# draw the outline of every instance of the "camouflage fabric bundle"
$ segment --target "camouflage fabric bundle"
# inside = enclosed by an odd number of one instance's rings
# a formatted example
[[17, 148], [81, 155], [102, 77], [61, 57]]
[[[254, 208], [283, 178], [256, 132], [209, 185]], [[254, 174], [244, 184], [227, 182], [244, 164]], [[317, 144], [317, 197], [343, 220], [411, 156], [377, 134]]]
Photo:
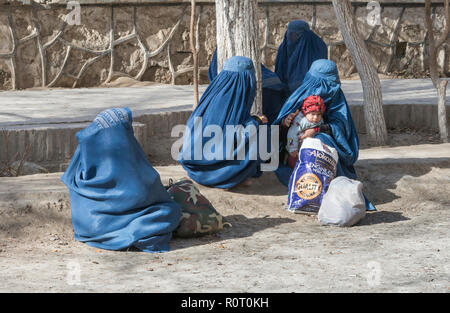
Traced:
[[221, 230], [226, 226], [231, 226], [231, 224], [226, 222], [223, 216], [217, 212], [209, 200], [205, 198], [191, 180], [183, 179], [175, 183], [170, 182], [167, 190], [173, 200], [178, 203], [182, 210], [182, 217], [179, 226], [174, 232], [174, 236], [181, 237], [196, 237], [217, 232]]

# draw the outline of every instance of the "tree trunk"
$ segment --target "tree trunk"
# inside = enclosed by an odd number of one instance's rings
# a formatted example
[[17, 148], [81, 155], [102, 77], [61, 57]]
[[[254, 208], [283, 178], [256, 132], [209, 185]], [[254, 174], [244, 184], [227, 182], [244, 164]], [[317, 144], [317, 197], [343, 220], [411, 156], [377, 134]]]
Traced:
[[215, 0], [216, 6], [217, 67], [218, 73], [222, 70], [224, 62], [229, 58], [233, 56], [244, 56], [252, 59], [255, 68], [257, 84], [257, 94], [252, 109], [252, 114], [262, 114], [262, 87], [259, 36], [257, 13], [257, 0]]
[[198, 52], [195, 43], [195, 38], [194, 40], [195, 32], [195, 18], [196, 4], [196, 0], [191, 0], [191, 9], [190, 32], [190, 47], [192, 52], [193, 58], [193, 76], [194, 98], [194, 108], [196, 107], [199, 101], [198, 84]]
[[448, 142], [448, 127], [447, 123], [446, 106], [445, 101], [446, 103], [446, 96], [447, 80], [441, 80], [438, 89], [438, 122], [440, 133], [440, 135], [442, 142]]
[[360, 36], [355, 21], [351, 4], [349, 0], [332, 0], [334, 9], [342, 36], [357, 70], [360, 76], [363, 90], [364, 104], [364, 114], [366, 125], [366, 131], [370, 141], [378, 145], [385, 145], [387, 142], [387, 131], [382, 104], [382, 99], [381, 86], [377, 71], [365, 43]]
[[446, 26], [440, 39], [436, 42], [433, 29], [431, 14], [431, 0], [425, 0], [425, 14], [426, 26], [428, 33], [428, 51], [429, 49], [428, 57], [428, 61], [430, 76], [434, 86], [437, 90], [438, 98], [438, 122], [441, 140], [444, 142], [448, 142], [448, 129], [445, 104], [447, 81], [445, 80], [441, 80], [438, 69], [437, 56], [439, 48], [447, 39], [450, 29], [450, 8], [449, 0], [445, 0], [444, 5], [445, 10]]

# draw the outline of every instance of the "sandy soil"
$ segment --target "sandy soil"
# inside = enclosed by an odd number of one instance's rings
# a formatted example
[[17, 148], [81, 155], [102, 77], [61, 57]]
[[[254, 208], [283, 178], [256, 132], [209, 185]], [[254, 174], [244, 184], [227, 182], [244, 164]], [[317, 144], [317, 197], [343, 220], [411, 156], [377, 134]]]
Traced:
[[[285, 210], [287, 188], [279, 184], [273, 173], [266, 173], [249, 187], [226, 191], [203, 187], [199, 189], [234, 226], [216, 235], [195, 239], [173, 239], [171, 243], [172, 251], [162, 254], [151, 254], [133, 251], [117, 252], [94, 249], [74, 240], [67, 196], [61, 195], [59, 201], [39, 208], [9, 208], [1, 210], [0, 227], [0, 292], [251, 292], [450, 292], [450, 162], [439, 167], [422, 164], [358, 166], [358, 170], [365, 192], [378, 208], [377, 212], [369, 213], [361, 223], [350, 228], [320, 226], [317, 217], [290, 213]], [[185, 174], [180, 166], [156, 166], [164, 182], [171, 178], [182, 178]]]

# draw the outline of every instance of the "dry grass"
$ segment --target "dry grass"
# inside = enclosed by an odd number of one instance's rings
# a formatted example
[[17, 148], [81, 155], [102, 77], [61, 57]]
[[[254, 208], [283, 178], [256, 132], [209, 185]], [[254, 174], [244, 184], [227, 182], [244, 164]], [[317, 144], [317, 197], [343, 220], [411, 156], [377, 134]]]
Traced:
[[[9, 133], [4, 129], [2, 129], [1, 132], [3, 140], [3, 145], [5, 152], [6, 157], [2, 164], [0, 164], [0, 177], [16, 177], [21, 175], [24, 163], [30, 154], [32, 150], [32, 146], [30, 143], [27, 147], [24, 153], [19, 157], [19, 152], [16, 152], [13, 157], [9, 160], [9, 150], [8, 146], [9, 138]], [[13, 166], [14, 161], [20, 159], [18, 167]]]

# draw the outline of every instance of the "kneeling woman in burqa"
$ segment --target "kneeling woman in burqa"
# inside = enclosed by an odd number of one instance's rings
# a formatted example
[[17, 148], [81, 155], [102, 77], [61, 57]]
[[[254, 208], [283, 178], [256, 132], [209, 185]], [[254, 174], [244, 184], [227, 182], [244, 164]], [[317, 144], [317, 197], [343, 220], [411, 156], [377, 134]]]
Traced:
[[75, 239], [94, 247], [110, 250], [120, 250], [131, 247], [147, 252], [163, 252], [169, 250], [169, 241], [181, 218], [181, 209], [171, 198], [162, 184], [159, 175], [149, 163], [143, 151], [133, 135], [131, 111], [127, 108], [122, 109], [110, 109], [100, 113], [88, 127], [77, 133], [77, 138], [79, 144], [68, 168], [61, 178], [70, 191], [71, 210]]
[[[240, 56], [234, 56], [227, 60], [222, 71], [211, 83], [202, 96], [197, 106], [188, 120], [183, 140], [183, 145], [178, 160], [188, 174], [190, 178], [200, 184], [212, 187], [229, 189], [245, 181], [251, 177], [256, 177], [261, 174], [260, 169], [261, 161], [258, 154], [259, 125], [266, 121], [250, 115], [250, 111], [256, 94], [256, 82], [253, 62], [248, 58]], [[244, 130], [252, 128], [257, 131], [252, 135]], [[269, 130], [266, 138], [270, 138]]]

